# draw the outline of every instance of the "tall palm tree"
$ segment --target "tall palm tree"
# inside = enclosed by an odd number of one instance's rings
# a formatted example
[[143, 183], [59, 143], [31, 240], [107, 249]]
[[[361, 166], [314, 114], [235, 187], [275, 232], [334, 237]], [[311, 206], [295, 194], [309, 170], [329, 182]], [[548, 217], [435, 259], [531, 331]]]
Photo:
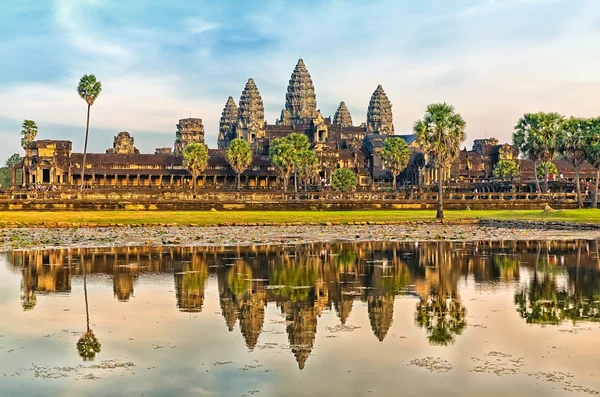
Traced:
[[102, 89], [101, 82], [96, 79], [95, 75], [91, 74], [92, 75], [84, 75], [80, 80], [77, 89], [79, 95], [87, 104], [87, 114], [86, 129], [81, 176], [81, 185], [80, 190], [83, 192], [84, 181], [86, 162], [88, 138], [89, 131], [90, 111], [91, 107], [99, 95]]
[[240, 177], [243, 172], [251, 165], [252, 161], [252, 153], [251, 149], [249, 145], [246, 141], [242, 139], [236, 138], [231, 141], [229, 146], [226, 152], [226, 159], [229, 164], [237, 175], [237, 190], [240, 190]]
[[436, 167], [438, 176], [438, 190], [437, 219], [444, 219], [443, 206], [443, 169], [449, 165], [459, 154], [460, 150], [460, 145], [465, 139], [465, 131], [466, 123], [460, 114], [456, 112], [454, 107], [446, 103], [428, 104], [424, 118], [415, 122], [413, 128], [416, 138], [417, 143], [433, 162], [434, 167]]
[[539, 123], [540, 128], [532, 135], [536, 142], [535, 146], [539, 147], [540, 159], [544, 162], [545, 172], [545, 192], [548, 192], [548, 163], [555, 158], [558, 140], [564, 125], [564, 116], [557, 113], [538, 113]]
[[540, 159], [540, 153], [539, 148], [535, 145], [535, 141], [533, 138], [534, 133], [539, 127], [539, 121], [538, 114], [527, 113], [520, 119], [514, 128], [513, 139], [513, 143], [525, 157], [533, 162], [534, 175], [536, 188], [536, 192], [541, 191], [540, 186], [539, 179], [537, 175], [537, 164]]
[[198, 143], [189, 143], [184, 149], [183, 153], [184, 163], [192, 175], [193, 181], [193, 187], [194, 199], [197, 192], [197, 177], [207, 168], [209, 159], [208, 149], [205, 145]]
[[558, 150], [561, 154], [575, 169], [575, 182], [578, 204], [578, 208], [583, 208], [580, 184], [580, 177], [579, 173], [581, 164], [585, 161], [585, 138], [586, 130], [589, 126], [588, 120], [586, 119], [572, 117], [564, 121], [563, 130], [558, 139]]

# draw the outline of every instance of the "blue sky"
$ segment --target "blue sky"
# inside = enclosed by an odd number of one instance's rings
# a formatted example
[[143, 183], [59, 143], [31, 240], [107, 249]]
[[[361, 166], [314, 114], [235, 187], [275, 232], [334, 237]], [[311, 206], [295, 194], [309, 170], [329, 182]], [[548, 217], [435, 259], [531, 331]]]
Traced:
[[408, 133], [429, 102], [451, 102], [467, 121], [468, 146], [474, 138], [494, 136], [509, 142], [514, 124], [523, 113], [531, 111], [557, 111], [567, 115], [596, 116], [600, 114], [600, 0], [496, 0], [246, 1], [221, 1], [21, 0], [0, 2], [0, 135], [0, 162], [19, 149], [19, 130], [23, 119], [34, 119], [40, 127], [39, 139], [72, 139], [75, 151], [82, 151], [86, 107], [75, 91], [80, 76], [92, 72], [103, 82], [103, 91], [92, 110], [90, 151], [101, 152], [112, 145], [112, 137], [122, 130], [131, 132], [142, 152], [152, 152], [155, 147], [172, 146], [178, 119], [191, 116], [203, 118], [209, 146], [215, 148], [220, 114], [228, 96], [238, 100], [246, 79], [253, 77], [264, 99], [267, 122], [273, 123], [283, 107], [288, 80], [298, 58], [303, 57], [316, 87], [318, 107], [325, 116], [333, 114], [340, 101], [346, 101], [356, 125], [365, 120], [369, 97], [378, 84], [382, 84], [393, 104], [394, 124], [398, 133]]

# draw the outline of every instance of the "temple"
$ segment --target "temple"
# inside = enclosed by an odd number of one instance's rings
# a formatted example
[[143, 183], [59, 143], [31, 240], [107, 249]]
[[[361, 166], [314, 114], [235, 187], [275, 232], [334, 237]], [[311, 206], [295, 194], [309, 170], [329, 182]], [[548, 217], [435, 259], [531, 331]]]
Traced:
[[[277, 189], [282, 185], [278, 174], [270, 162], [268, 153], [272, 140], [294, 133], [305, 134], [319, 159], [319, 175], [312, 180], [313, 187], [324, 187], [335, 168], [350, 168], [357, 174], [358, 189], [391, 187], [392, 175], [384, 166], [380, 153], [387, 138], [395, 136], [405, 140], [411, 151], [411, 158], [407, 168], [398, 177], [399, 187], [429, 184], [437, 179], [436, 171], [418, 147], [412, 132], [397, 135], [393, 122], [392, 104], [381, 84], [377, 86], [371, 96], [366, 113], [366, 121], [356, 126], [345, 102], [341, 101], [333, 118], [323, 116], [317, 105], [314, 83], [303, 60], [299, 59], [291, 75], [280, 118], [271, 124], [266, 121], [263, 100], [256, 82], [251, 78], [247, 80], [237, 104], [232, 96], [228, 97], [221, 115], [216, 149], [209, 149], [209, 165], [199, 178], [197, 186], [211, 188], [233, 188], [236, 184], [236, 174], [226, 161], [226, 151], [231, 141], [236, 138], [245, 140], [252, 146], [253, 162], [241, 176], [242, 188]], [[192, 185], [191, 176], [183, 162], [183, 149], [190, 143], [206, 144], [202, 118], [185, 118], [176, 123], [174, 146], [157, 148], [153, 154], [141, 154], [134, 144], [134, 139], [129, 132], [119, 132], [106, 153], [91, 153], [87, 155], [84, 185], [99, 187], [136, 186], [171, 187], [187, 187]], [[72, 142], [61, 140], [37, 140], [26, 146], [24, 161], [13, 169], [13, 188], [49, 185], [58, 189], [80, 185], [83, 155], [72, 151]], [[492, 177], [495, 164], [502, 160], [513, 160], [520, 163], [521, 177], [533, 178], [533, 164], [525, 160], [518, 160], [518, 151], [510, 144], [501, 144], [495, 139], [476, 139], [471, 150], [464, 149], [450, 167], [444, 170], [446, 180], [484, 181]], [[572, 173], [567, 163], [558, 161], [557, 165], [565, 176]], [[594, 172], [583, 167], [581, 176], [586, 179], [587, 171]], [[22, 172], [22, 177], [16, 178], [17, 172]]]

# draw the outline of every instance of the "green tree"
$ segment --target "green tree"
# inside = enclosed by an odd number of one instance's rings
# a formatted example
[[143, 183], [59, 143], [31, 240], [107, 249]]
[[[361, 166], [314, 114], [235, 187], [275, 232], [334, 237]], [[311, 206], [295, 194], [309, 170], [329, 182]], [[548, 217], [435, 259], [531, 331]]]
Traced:
[[339, 168], [334, 171], [332, 175], [332, 185], [334, 189], [345, 192], [355, 190], [357, 182], [355, 173], [351, 170], [346, 168]]
[[275, 138], [272, 142], [269, 151], [270, 160], [273, 165], [279, 172], [283, 180], [284, 192], [287, 192], [287, 186], [291, 172], [293, 171], [296, 163], [296, 151], [293, 145], [289, 141], [284, 138]]
[[[518, 148], [520, 153], [526, 158], [532, 161], [535, 169], [537, 169], [537, 165], [540, 158], [540, 152], [535, 144], [534, 136], [537, 130], [539, 130], [539, 118], [537, 114], [527, 113], [521, 118], [519, 120], [517, 124], [514, 128], [513, 137], [513, 144]], [[539, 179], [535, 171], [534, 175], [536, 187], [536, 192], [540, 191]]]
[[585, 138], [586, 132], [590, 125], [589, 121], [586, 119], [571, 117], [564, 121], [562, 132], [559, 136], [558, 143], [558, 152], [575, 168], [575, 182], [578, 204], [578, 208], [583, 208], [583, 203], [581, 193], [579, 172], [581, 164], [585, 163]]
[[316, 153], [310, 149], [306, 149], [298, 152], [296, 157], [297, 174], [299, 178], [304, 184], [304, 189], [306, 192], [308, 183], [310, 179], [317, 175], [319, 170], [318, 164], [319, 162]]
[[544, 178], [544, 177], [547, 172], [549, 176], [551, 174], [555, 175], [559, 172], [555, 164], [551, 162], [542, 162], [537, 165], [536, 169], [536, 173], [539, 179], [540, 178]]
[[407, 167], [410, 157], [410, 151], [404, 139], [397, 137], [391, 137], [387, 139], [386, 138], [384, 146], [380, 153], [385, 167], [393, 174], [393, 187], [396, 191], [397, 183], [397, 176]]
[[37, 136], [38, 132], [38, 128], [36, 122], [32, 120], [25, 119], [22, 125], [21, 135], [22, 135], [21, 141], [21, 145], [24, 150], [28, 144], [34, 141]]
[[564, 116], [557, 113], [539, 113], [540, 124], [540, 128], [534, 136], [536, 140], [540, 155], [540, 160], [544, 163], [545, 191], [548, 192], [548, 181], [549, 169], [547, 168], [550, 163], [556, 156], [558, 141], [563, 129], [564, 123]]
[[193, 179], [193, 191], [195, 197], [197, 190], [197, 178], [199, 177], [200, 173], [204, 171], [208, 165], [208, 159], [209, 159], [207, 147], [205, 145], [197, 143], [190, 143], [184, 148], [183, 153], [184, 163], [187, 168], [191, 174]]
[[598, 186], [600, 179], [600, 118], [594, 118], [589, 120], [589, 125], [585, 133], [585, 143], [584, 150], [586, 161], [597, 169], [593, 197], [592, 208], [597, 208], [598, 202]]
[[12, 155], [6, 160], [5, 165], [10, 169], [16, 165], [21, 164], [23, 160], [23, 158], [17, 153], [15, 153]]
[[295, 155], [295, 159], [293, 168], [294, 174], [294, 188], [296, 193], [298, 190], [298, 180], [300, 169], [301, 168], [299, 155], [302, 151], [309, 150], [310, 144], [308, 138], [305, 134], [293, 133], [284, 138], [293, 146]]
[[515, 161], [509, 160], [501, 160], [494, 166], [494, 176], [500, 178], [510, 179], [515, 178], [519, 176], [519, 167]]
[[465, 131], [466, 123], [460, 114], [456, 112], [454, 107], [445, 103], [428, 105], [424, 118], [415, 122], [413, 128], [416, 138], [417, 143], [432, 161], [437, 170], [438, 178], [438, 190], [437, 219], [444, 219], [443, 206], [443, 172], [444, 168], [449, 166], [454, 159], [459, 155], [460, 149], [460, 145], [465, 139]]
[[101, 82], [96, 79], [95, 75], [91, 74], [92, 75], [84, 75], [80, 80], [77, 89], [79, 96], [87, 103], [87, 115], [86, 128], [82, 166], [81, 177], [81, 192], [83, 192], [85, 172], [88, 140], [89, 131], [90, 111], [91, 107], [101, 92], [102, 88]]
[[243, 172], [251, 165], [252, 161], [252, 154], [251, 149], [249, 145], [246, 141], [242, 139], [236, 138], [231, 141], [229, 146], [226, 152], [226, 158], [228, 162], [237, 175], [237, 189], [240, 190], [240, 177]]

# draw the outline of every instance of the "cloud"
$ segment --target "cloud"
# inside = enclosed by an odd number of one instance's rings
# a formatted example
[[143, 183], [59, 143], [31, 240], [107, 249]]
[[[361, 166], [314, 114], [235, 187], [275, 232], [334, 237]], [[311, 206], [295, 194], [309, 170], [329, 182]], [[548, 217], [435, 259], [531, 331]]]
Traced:
[[219, 28], [221, 24], [206, 21], [204, 18], [197, 16], [191, 17], [184, 18], [183, 23], [187, 30], [189, 32], [193, 34], [201, 34]]

